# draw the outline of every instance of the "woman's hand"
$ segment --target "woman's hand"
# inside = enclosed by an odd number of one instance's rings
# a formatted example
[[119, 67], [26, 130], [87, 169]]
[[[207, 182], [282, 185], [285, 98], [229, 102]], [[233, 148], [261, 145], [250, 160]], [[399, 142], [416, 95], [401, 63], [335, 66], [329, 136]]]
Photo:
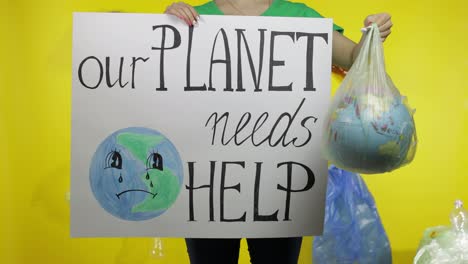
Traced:
[[369, 26], [373, 23], [376, 23], [379, 29], [382, 42], [390, 35], [393, 24], [391, 20], [391, 15], [387, 13], [378, 13], [380, 14], [368, 15], [364, 21], [364, 25], [365, 27]]
[[[332, 60], [333, 64], [340, 67], [344, 69], [349, 69], [357, 57], [365, 39], [365, 34], [362, 35], [361, 39], [358, 44], [355, 43], [351, 40], [334, 30], [333, 37]], [[368, 15], [364, 21], [364, 26], [367, 27], [371, 25], [372, 23], [376, 23], [379, 29], [382, 42], [390, 35], [391, 31], [392, 23], [390, 14], [386, 13], [378, 13], [380, 14]]]
[[199, 19], [199, 15], [198, 14], [192, 6], [187, 4], [183, 2], [176, 2], [167, 7], [164, 13], [176, 16], [181, 19], [185, 21], [189, 26], [192, 26], [197, 24]]

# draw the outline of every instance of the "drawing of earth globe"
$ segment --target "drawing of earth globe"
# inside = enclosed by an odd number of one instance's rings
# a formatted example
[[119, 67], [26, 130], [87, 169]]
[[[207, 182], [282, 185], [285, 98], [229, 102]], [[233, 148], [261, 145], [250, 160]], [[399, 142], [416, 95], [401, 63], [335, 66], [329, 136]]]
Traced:
[[90, 169], [90, 182], [92, 193], [102, 208], [114, 216], [124, 220], [139, 221], [150, 219], [163, 214], [175, 201], [178, 196], [183, 180], [183, 171], [182, 162], [177, 150], [170, 140], [158, 131], [140, 127], [131, 127], [116, 131], [105, 139], [98, 147], [92, 159]]

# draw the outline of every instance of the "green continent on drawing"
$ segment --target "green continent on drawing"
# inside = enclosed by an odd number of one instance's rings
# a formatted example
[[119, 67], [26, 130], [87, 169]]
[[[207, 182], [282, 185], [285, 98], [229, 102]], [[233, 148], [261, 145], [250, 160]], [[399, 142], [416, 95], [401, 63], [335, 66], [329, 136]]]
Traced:
[[[154, 197], [150, 195], [142, 202], [136, 205], [132, 208], [132, 212], [146, 212], [169, 208], [171, 204], [175, 201], [180, 191], [178, 178], [168, 169], [164, 168], [161, 170], [146, 168], [148, 169], [144, 174], [140, 175], [141, 180], [146, 183], [148, 189], [152, 193], [156, 194]], [[140, 161], [144, 164], [147, 163], [148, 154], [153, 150], [157, 149], [157, 145], [165, 139], [162, 135], [144, 135], [133, 133], [122, 133], [117, 136], [117, 143], [124, 146], [127, 149]]]
[[[134, 212], [141, 212], [152, 211], [160, 209], [168, 209], [176, 199], [180, 191], [179, 184], [177, 177], [169, 170], [165, 170], [161, 173], [155, 173], [155, 175], [150, 172], [150, 177], [154, 182], [153, 186], [155, 187], [151, 188], [153, 193], [157, 193], [157, 196], [154, 198], [148, 197], [141, 203], [135, 206], [132, 210]], [[146, 174], [141, 176], [143, 180], [146, 178]]]

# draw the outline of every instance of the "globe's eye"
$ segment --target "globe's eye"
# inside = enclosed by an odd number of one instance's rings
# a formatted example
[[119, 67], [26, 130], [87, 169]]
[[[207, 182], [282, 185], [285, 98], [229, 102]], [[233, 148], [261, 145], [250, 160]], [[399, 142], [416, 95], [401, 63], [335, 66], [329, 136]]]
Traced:
[[109, 152], [106, 156], [106, 161], [105, 159], [106, 164], [105, 165], [105, 169], [110, 168], [122, 169], [122, 157], [120, 153], [116, 150]]
[[162, 156], [158, 153], [151, 153], [147, 159], [146, 163], [147, 169], [156, 169], [162, 171], [163, 169], [163, 160]]

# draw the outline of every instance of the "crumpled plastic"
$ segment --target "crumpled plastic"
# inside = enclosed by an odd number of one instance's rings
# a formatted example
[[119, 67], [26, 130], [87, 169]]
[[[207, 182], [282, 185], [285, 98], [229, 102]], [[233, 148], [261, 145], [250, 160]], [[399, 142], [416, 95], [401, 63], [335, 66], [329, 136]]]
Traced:
[[459, 199], [455, 203], [455, 207], [450, 214], [451, 226], [438, 226], [429, 228], [425, 230], [416, 255], [413, 264], [468, 264], [468, 212], [463, 208], [463, 204]]
[[313, 264], [388, 264], [392, 263], [391, 249], [389, 241], [377, 211], [374, 199], [360, 175], [340, 169], [332, 165], [329, 169], [329, 173], [326, 202], [324, 229], [323, 235], [314, 238], [313, 247]]

